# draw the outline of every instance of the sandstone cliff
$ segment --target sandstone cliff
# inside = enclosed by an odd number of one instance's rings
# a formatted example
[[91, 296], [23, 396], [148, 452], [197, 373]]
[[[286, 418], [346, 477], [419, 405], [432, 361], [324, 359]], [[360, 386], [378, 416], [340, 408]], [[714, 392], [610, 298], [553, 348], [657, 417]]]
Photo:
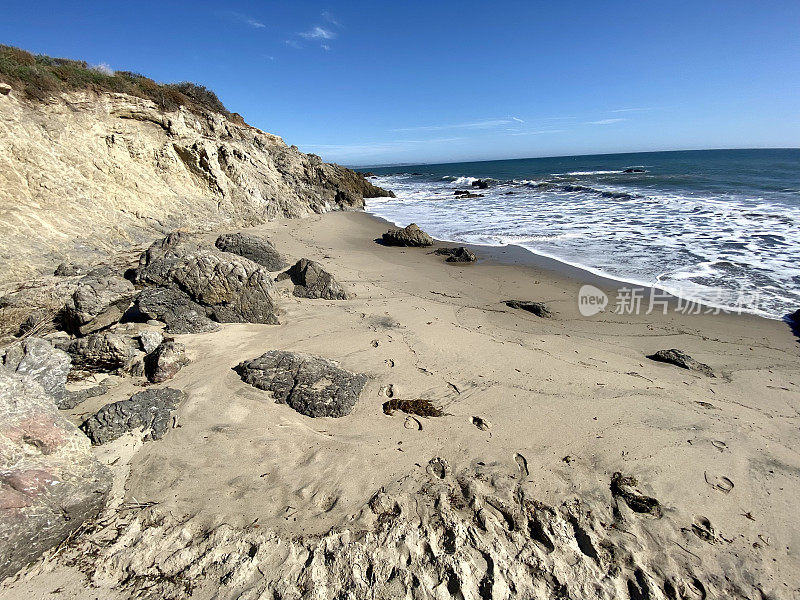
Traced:
[[363, 207], [363, 197], [388, 194], [356, 173], [285, 144], [281, 138], [244, 124], [237, 116], [182, 106], [166, 112], [150, 99], [125, 94], [85, 90], [68, 91], [42, 101], [31, 99], [13, 85], [0, 83], [0, 261], [0, 286], [50, 272], [62, 261], [91, 262], [94, 256], [148, 242], [163, 233], [180, 228], [199, 230], [251, 225], [276, 217], [301, 217], [313, 213]]

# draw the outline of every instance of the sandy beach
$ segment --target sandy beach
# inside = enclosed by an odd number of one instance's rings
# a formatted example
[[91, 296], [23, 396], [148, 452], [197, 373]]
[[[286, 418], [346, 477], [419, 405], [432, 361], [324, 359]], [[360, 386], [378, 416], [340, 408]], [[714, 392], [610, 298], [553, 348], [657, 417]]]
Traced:
[[[535, 535], [544, 549], [541, 556], [570, 597], [582, 597], [635, 588], [642, 598], [701, 597], [736, 585], [743, 595], [759, 589], [765, 597], [791, 598], [800, 588], [796, 499], [800, 491], [800, 460], [796, 446], [800, 402], [798, 341], [786, 323], [752, 316], [660, 314], [582, 316], [578, 310], [578, 288], [588, 282], [610, 291], [615, 284], [534, 256], [520, 249], [475, 247], [477, 264], [449, 264], [429, 248], [395, 248], [376, 244], [387, 223], [363, 213], [341, 212], [295, 220], [277, 220], [247, 231], [266, 237], [292, 261], [305, 257], [321, 262], [355, 298], [347, 301], [294, 298], [289, 283], [282, 283], [281, 325], [224, 324], [220, 332], [178, 336], [192, 360], [168, 385], [189, 393], [164, 440], [145, 442], [130, 434], [95, 451], [115, 475], [114, 497], [100, 526], [0, 587], [0, 598], [46, 598], [57, 589], [63, 598], [123, 598], [136, 589], [144, 597], [178, 597], [187, 584], [200, 597], [334, 597], [337, 584], [319, 572], [299, 576], [302, 566], [322, 559], [308, 548], [320, 543], [349, 560], [356, 539], [363, 549], [381, 539], [386, 570], [411, 563], [427, 552], [459, 558], [441, 575], [417, 582], [433, 597], [545, 597], [547, 587], [514, 588], [518, 561], [498, 550], [463, 557], [458, 548], [476, 546], [464, 524], [452, 523], [455, 549], [447, 550], [447, 536], [424, 537], [465, 508], [447, 493], [453, 514], [441, 507], [441, 484], [463, 492], [462, 504], [483, 507], [483, 534], [517, 546], [514, 511], [502, 509], [522, 497], [553, 511], [549, 534]], [[308, 418], [242, 381], [232, 367], [272, 349], [304, 352], [330, 359], [370, 378], [351, 415], [340, 418]], [[660, 517], [631, 511], [611, 490], [612, 475], [635, 477], [640, 494], [657, 500]], [[715, 378], [647, 359], [646, 354], [679, 348], [714, 370]], [[130, 379], [120, 379], [107, 395], [85, 401], [70, 414], [76, 425], [104, 404], [138, 391]], [[388, 399], [426, 399], [443, 408], [445, 416], [426, 418], [382, 410]], [[351, 579], [363, 580], [374, 597], [392, 597], [394, 576], [359, 574], [358, 561], [347, 563]], [[387, 516], [407, 523], [396, 548], [371, 532], [386, 526]], [[507, 299], [543, 301], [555, 314], [547, 319], [505, 305]], [[338, 560], [333, 554], [322, 562], [332, 571]], [[489, 571], [494, 595], [484, 596]], [[429, 511], [418, 506], [432, 495]], [[486, 489], [468, 491], [473, 480]], [[416, 514], [406, 514], [417, 498]]]

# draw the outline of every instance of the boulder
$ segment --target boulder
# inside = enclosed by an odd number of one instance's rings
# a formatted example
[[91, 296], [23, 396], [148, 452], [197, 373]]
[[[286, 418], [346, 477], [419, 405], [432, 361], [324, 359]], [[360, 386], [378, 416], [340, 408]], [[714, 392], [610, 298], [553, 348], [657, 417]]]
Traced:
[[147, 354], [152, 352], [161, 344], [164, 339], [164, 337], [160, 331], [152, 330], [142, 331], [138, 336], [141, 350]]
[[94, 370], [114, 372], [125, 369], [136, 357], [137, 344], [129, 337], [111, 332], [98, 332], [82, 338], [57, 342], [57, 347], [70, 355], [74, 366], [88, 370]]
[[119, 321], [131, 303], [135, 294], [135, 290], [131, 282], [117, 275], [96, 275], [90, 274], [81, 279], [77, 288], [62, 310], [62, 321], [65, 329], [76, 335], [86, 335], [103, 329]]
[[87, 438], [76, 427], [60, 414], [54, 402], [41, 386], [30, 378], [0, 372], [0, 580], [12, 575], [67, 538], [87, 521], [96, 517], [104, 509], [111, 486], [111, 473], [94, 458]]
[[245, 382], [263, 390], [271, 391], [276, 402], [287, 404], [299, 413], [311, 417], [342, 417], [350, 413], [367, 381], [367, 375], [353, 373], [340, 368], [334, 362], [312, 355], [282, 351], [270, 351], [257, 358], [240, 363], [235, 369]]
[[461, 262], [466, 263], [475, 262], [477, 259], [476, 255], [470, 250], [464, 247], [458, 247], [456, 248], [440, 248], [435, 250], [435, 254], [447, 256], [446, 262]]
[[351, 297], [335, 279], [331, 274], [324, 270], [319, 263], [303, 258], [284, 273], [278, 276], [278, 279], [290, 278], [295, 285], [293, 293], [295, 296], [314, 299], [345, 300]]
[[517, 300], [508, 300], [504, 302], [508, 307], [516, 309], [524, 310], [542, 318], [548, 318], [552, 317], [552, 313], [544, 303], [531, 301]]
[[677, 349], [670, 349], [668, 350], [661, 350], [646, 357], [652, 360], [672, 364], [685, 369], [698, 372], [710, 377], [715, 377], [711, 367], [694, 359], [686, 353]]
[[351, 209], [364, 209], [364, 198], [353, 192], [348, 190], [343, 190], [341, 189], [336, 191], [334, 200], [336, 204], [344, 208]]
[[28, 376], [41, 385], [45, 392], [51, 396], [60, 408], [70, 395], [65, 386], [71, 367], [71, 358], [67, 353], [54, 347], [49, 341], [40, 338], [30, 337], [14, 344], [9, 347], [2, 356], [2, 364], [6, 371]]
[[278, 271], [286, 268], [288, 264], [284, 258], [268, 240], [256, 236], [239, 233], [225, 234], [218, 237], [215, 243], [217, 249], [241, 256], [263, 266], [270, 271]]
[[472, 187], [474, 187], [480, 189], [487, 189], [489, 186], [489, 182], [481, 179], [477, 179], [471, 183]]
[[623, 170], [623, 173], [629, 174], [634, 173], [646, 173], [646, 169], [642, 167], [631, 167]]
[[789, 317], [792, 323], [796, 324], [795, 325], [800, 327], [800, 309], [798, 309]]
[[144, 371], [148, 380], [153, 383], [160, 383], [172, 378], [181, 368], [189, 363], [185, 350], [185, 345], [171, 340], [165, 340], [152, 352], [144, 358]]
[[136, 394], [126, 400], [116, 402], [105, 406], [82, 424], [81, 428], [95, 445], [103, 444], [118, 438], [128, 432], [141, 428], [146, 432], [144, 440], [159, 440], [165, 435], [170, 425], [170, 413], [187, 397], [184, 392], [171, 388], [151, 389]]
[[219, 322], [244, 322], [278, 324], [278, 305], [275, 287], [269, 272], [263, 267], [243, 257], [203, 246], [199, 240], [188, 235], [176, 232], [153, 244], [141, 257], [135, 273], [136, 281], [143, 284], [170, 287], [183, 291], [193, 301], [207, 308], [208, 316]]
[[416, 224], [413, 223], [404, 228], [393, 228], [383, 234], [382, 238], [383, 244], [391, 246], [418, 247], [431, 246], [434, 240], [426, 233], [419, 228]]
[[146, 319], [158, 320], [166, 324], [168, 332], [177, 334], [188, 333], [203, 333], [219, 330], [219, 325], [210, 320], [206, 314], [206, 308], [191, 300], [188, 295], [177, 289], [162, 287], [145, 288], [137, 297], [134, 306], [134, 311]]
[[77, 276], [86, 274], [87, 270], [85, 266], [72, 263], [60, 263], [53, 272], [54, 276], [60, 277]]
[[454, 195], [456, 195], [459, 199], [472, 198], [484, 197], [484, 194], [478, 194], [465, 190], [456, 190]]

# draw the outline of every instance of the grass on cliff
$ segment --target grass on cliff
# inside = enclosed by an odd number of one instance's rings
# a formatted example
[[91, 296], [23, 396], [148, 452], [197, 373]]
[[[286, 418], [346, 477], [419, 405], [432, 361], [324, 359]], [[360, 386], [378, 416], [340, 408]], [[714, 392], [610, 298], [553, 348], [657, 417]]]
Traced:
[[240, 114], [229, 112], [213, 91], [202, 86], [189, 82], [170, 84], [161, 84], [140, 74], [124, 71], [114, 71], [104, 66], [90, 66], [84, 61], [36, 55], [15, 47], [0, 45], [0, 82], [5, 82], [30, 99], [44, 102], [63, 92], [79, 90], [93, 90], [97, 92], [121, 93], [152, 100], [162, 111], [172, 111], [182, 106], [195, 110], [202, 109], [223, 114], [243, 124]]

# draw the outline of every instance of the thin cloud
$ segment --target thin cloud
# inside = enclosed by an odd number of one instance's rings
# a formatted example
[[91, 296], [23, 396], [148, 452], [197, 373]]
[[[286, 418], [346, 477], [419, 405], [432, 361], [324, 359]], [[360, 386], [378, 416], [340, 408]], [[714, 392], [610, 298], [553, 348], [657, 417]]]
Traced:
[[239, 12], [227, 12], [228, 16], [235, 21], [240, 23], [245, 24], [255, 29], [260, 29], [266, 27], [266, 25], [260, 21], [254, 18]]
[[605, 119], [594, 121], [585, 122], [586, 124], [595, 125], [607, 125], [616, 123], [629, 120], [624, 118], [608, 118], [610, 119]]
[[558, 129], [553, 130], [539, 130], [533, 131], [519, 132], [511, 133], [510, 135], [518, 136], [533, 135], [537, 135], [557, 133], [563, 133], [569, 130]]
[[286, 45], [296, 49], [302, 49], [303, 45], [296, 40], [290, 39], [286, 39], [288, 40], [285, 40]]
[[304, 32], [298, 34], [305, 39], [310, 40], [328, 40], [336, 38], [336, 33], [331, 30], [324, 28], [320, 26], [314, 26], [310, 31]]
[[418, 131], [436, 131], [452, 129], [487, 129], [511, 124], [515, 122], [525, 122], [515, 117], [504, 119], [493, 119], [481, 121], [455, 124], [450, 124], [397, 128], [390, 130], [395, 132]]
[[610, 111], [612, 113], [619, 113], [640, 112], [644, 112], [654, 110], [654, 108], [650, 107], [636, 107], [634, 108], [628, 108], [618, 109]]
[[335, 26], [339, 27], [341, 25], [340, 24], [336, 18], [328, 11], [324, 11], [321, 16], [326, 21], [330, 23]]

